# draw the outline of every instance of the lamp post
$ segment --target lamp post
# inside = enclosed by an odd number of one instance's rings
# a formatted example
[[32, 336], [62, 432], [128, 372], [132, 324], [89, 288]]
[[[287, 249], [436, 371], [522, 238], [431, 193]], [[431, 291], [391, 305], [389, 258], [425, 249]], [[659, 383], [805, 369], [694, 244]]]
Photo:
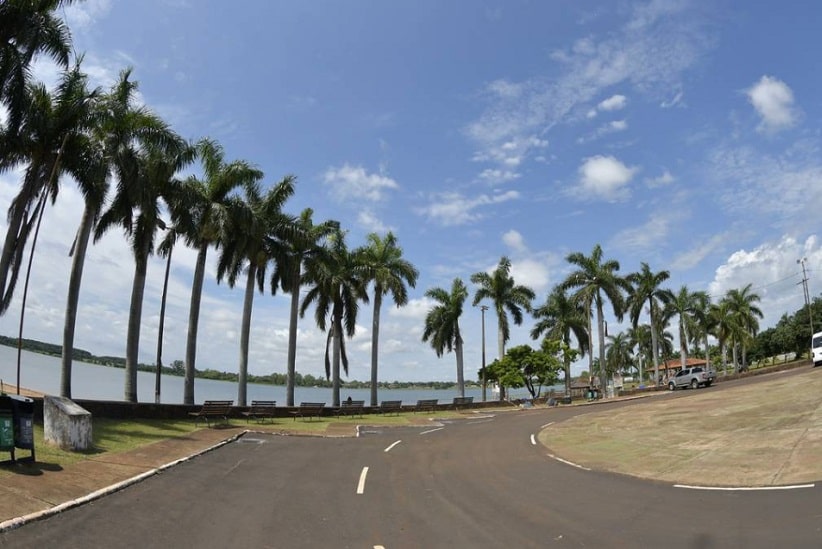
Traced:
[[484, 305], [480, 306], [482, 318], [482, 350], [481, 354], [482, 358], [482, 401], [485, 402], [486, 400], [486, 391], [487, 383], [486, 370], [485, 335], [485, 313], [487, 309], [488, 311], [488, 306]]
[[812, 311], [810, 301], [808, 285], [808, 279], [806, 273], [805, 263], [807, 259], [804, 257], [797, 260], [797, 264], [801, 264], [802, 270], [802, 278], [801, 283], [803, 286], [803, 291], [806, 308], [808, 309], [809, 322], [811, 337], [813, 337], [814, 330], [813, 326]]

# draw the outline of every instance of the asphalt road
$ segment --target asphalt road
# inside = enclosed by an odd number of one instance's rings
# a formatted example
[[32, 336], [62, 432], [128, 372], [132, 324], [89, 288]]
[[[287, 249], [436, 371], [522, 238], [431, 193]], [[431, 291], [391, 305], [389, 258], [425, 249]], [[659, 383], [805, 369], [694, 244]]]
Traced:
[[703, 491], [583, 469], [554, 459], [533, 437], [547, 424], [604, 407], [642, 405], [635, 401], [598, 406], [505, 412], [417, 428], [365, 428], [359, 438], [321, 438], [251, 434], [108, 497], [0, 535], [1, 547], [108, 547], [305, 548], [572, 547], [677, 547], [700, 548], [739, 547], [821, 547], [822, 539], [822, 487], [764, 491]]

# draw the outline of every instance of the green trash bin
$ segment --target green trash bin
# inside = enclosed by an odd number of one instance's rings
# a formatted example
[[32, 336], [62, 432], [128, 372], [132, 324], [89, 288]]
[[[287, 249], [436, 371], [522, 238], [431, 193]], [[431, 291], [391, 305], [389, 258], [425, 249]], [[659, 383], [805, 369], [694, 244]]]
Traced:
[[12, 401], [14, 440], [14, 446], [18, 449], [31, 450], [31, 455], [27, 458], [20, 458], [26, 461], [35, 461], [34, 434], [34, 403], [33, 399], [19, 396], [13, 396]]
[[0, 451], [9, 451], [13, 452], [14, 448], [14, 429], [12, 399], [4, 395], [0, 397]]

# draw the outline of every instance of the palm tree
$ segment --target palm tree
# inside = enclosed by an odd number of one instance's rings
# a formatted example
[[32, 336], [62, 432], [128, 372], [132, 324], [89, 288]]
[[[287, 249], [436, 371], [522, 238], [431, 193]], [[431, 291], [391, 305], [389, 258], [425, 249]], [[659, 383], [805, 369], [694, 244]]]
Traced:
[[[161, 303], [159, 317], [156, 360], [155, 385], [155, 404], [161, 404], [161, 389], [162, 361], [165, 315], [169, 277], [170, 273], [173, 250], [179, 236], [180, 236], [175, 226], [166, 227], [166, 235], [157, 248], [157, 252], [158, 256], [166, 259], [163, 288], [161, 298]], [[177, 205], [169, 204], [170, 209], [174, 209]]]
[[723, 299], [717, 304], [712, 305], [710, 309], [711, 325], [714, 327], [712, 332], [718, 341], [722, 363], [723, 375], [727, 377], [727, 354], [726, 343], [732, 336], [735, 331], [734, 322], [734, 318], [730, 313], [730, 307], [728, 302]]
[[[343, 327], [349, 339], [355, 334], [359, 300], [367, 304], [369, 299], [366, 290], [366, 284], [360, 274], [362, 266], [357, 255], [348, 249], [342, 231], [338, 231], [328, 239], [327, 246], [318, 257], [307, 266], [305, 280], [310, 286], [301, 306], [301, 315], [305, 312], [311, 304], [316, 301], [315, 320], [319, 328], [325, 332], [329, 313], [331, 318], [326, 348], [325, 359], [326, 377], [332, 379], [332, 406], [340, 406], [340, 362], [348, 375], [348, 361], [343, 336]], [[329, 344], [333, 344], [333, 360], [329, 361]]]
[[174, 202], [182, 192], [182, 183], [175, 175], [194, 160], [195, 150], [165, 127], [165, 135], [160, 143], [143, 143], [129, 155], [136, 165], [127, 166], [125, 171], [132, 172], [133, 177], [118, 179], [117, 191], [107, 211], [102, 214], [95, 230], [95, 240], [99, 239], [111, 227], [120, 226], [129, 239], [135, 261], [135, 272], [133, 282], [127, 335], [126, 352], [124, 399], [129, 402], [137, 402], [137, 369], [143, 298], [149, 257], [154, 251], [154, 244], [157, 231], [166, 227], [160, 216], [161, 201]]
[[[628, 335], [631, 348], [636, 350], [636, 355], [639, 359], [639, 374], [640, 384], [644, 382], [643, 362], [649, 363], [653, 358], [651, 331], [651, 326], [647, 324], [638, 324], [637, 326], [633, 326], [628, 329]], [[658, 375], [658, 362], [655, 371], [654, 385], [657, 383]]]
[[255, 281], [260, 293], [264, 291], [268, 263], [276, 255], [272, 248], [279, 246], [279, 242], [288, 237], [291, 221], [282, 211], [283, 204], [294, 194], [294, 176], [286, 176], [262, 197], [256, 185], [247, 185], [245, 201], [234, 199], [228, 204], [230, 213], [222, 230], [221, 242], [223, 251], [218, 263], [217, 277], [218, 283], [225, 277], [233, 289], [241, 272], [246, 271], [246, 284], [240, 338], [240, 357], [238, 373], [238, 406], [246, 406], [250, 331]]
[[758, 332], [759, 326], [757, 318], [763, 318], [763, 313], [756, 304], [760, 299], [759, 295], [751, 292], [752, 283], [741, 289], [730, 289], [723, 299], [727, 302], [730, 314], [733, 318], [732, 325], [732, 332], [734, 336], [734, 349], [737, 344], [741, 347], [742, 361], [741, 370], [747, 370], [746, 350], [748, 341]]
[[624, 372], [633, 362], [632, 346], [629, 335], [623, 331], [615, 335], [607, 337], [608, 341], [606, 349], [606, 367], [612, 375], [618, 372]]
[[460, 332], [459, 319], [463, 311], [463, 306], [469, 292], [460, 278], [454, 278], [450, 293], [439, 287], [431, 288], [424, 294], [438, 303], [430, 309], [426, 317], [422, 338], [423, 342], [429, 341], [437, 356], [441, 357], [445, 351], [455, 352], [457, 365], [457, 379], [459, 396], [464, 397], [463, 352], [463, 339]]
[[[537, 322], [531, 332], [532, 339], [537, 339], [542, 336], [548, 339], [560, 340], [570, 347], [572, 334], [577, 343], [577, 347], [581, 355], [585, 355], [589, 350], [588, 317], [587, 312], [580, 302], [570, 299], [565, 291], [557, 285], [547, 297], [543, 305], [535, 309], [533, 314]], [[565, 391], [566, 396], [570, 396], [571, 375], [570, 370], [570, 357], [566, 356], [564, 363]]]
[[371, 406], [377, 406], [378, 402], [377, 386], [378, 382], [378, 350], [380, 319], [380, 313], [383, 295], [390, 293], [396, 306], [400, 307], [407, 304], [408, 298], [406, 284], [414, 289], [419, 272], [411, 263], [402, 258], [402, 249], [397, 244], [397, 239], [390, 231], [384, 238], [380, 238], [376, 233], [369, 234], [367, 238], [368, 244], [359, 250], [360, 258], [363, 264], [363, 275], [366, 282], [374, 282], [374, 296], [372, 324], [371, 367], [370, 402]]
[[20, 190], [9, 207], [9, 223], [0, 260], [0, 287], [2, 294], [0, 301], [0, 315], [6, 311], [12, 299], [28, 239], [43, 213], [47, 200], [55, 201], [59, 191], [60, 176], [68, 172], [79, 180], [88, 178], [90, 153], [88, 132], [92, 124], [92, 101], [97, 92], [88, 92], [86, 75], [81, 72], [78, 64], [62, 75], [60, 83], [52, 95], [43, 84], [30, 84], [24, 97], [23, 118], [15, 132], [8, 125], [0, 135], [0, 173], [22, 164], [26, 165]]
[[662, 283], [669, 279], [670, 275], [669, 271], [665, 270], [655, 273], [651, 271], [648, 263], [642, 262], [640, 271], [626, 276], [626, 280], [631, 284], [627, 302], [633, 328], [638, 328], [640, 313], [647, 302], [650, 320], [649, 329], [651, 338], [651, 359], [654, 365], [654, 385], [658, 381], [659, 350], [658, 335], [656, 330], [650, 328], [656, 326], [661, 310], [673, 297], [669, 290], [661, 288]]
[[275, 251], [275, 264], [271, 279], [271, 292], [275, 295], [278, 287], [291, 295], [287, 365], [286, 392], [286, 406], [294, 406], [294, 397], [296, 366], [296, 351], [299, 303], [299, 291], [304, 281], [303, 268], [317, 257], [325, 238], [339, 231], [339, 223], [335, 221], [326, 221], [315, 225], [312, 220], [313, 212], [312, 208], [305, 208], [295, 222], [295, 231], [291, 238], [284, 241]]
[[685, 284], [679, 290], [667, 304], [669, 315], [677, 315], [680, 347], [680, 354], [681, 368], [685, 368], [687, 364], [688, 348], [688, 343], [690, 339], [689, 331], [689, 327], [693, 325], [692, 317], [698, 304], [697, 294], [689, 291]]
[[[575, 298], [588, 307], [595, 306], [597, 314], [597, 328], [599, 343], [599, 359], [600, 369], [605, 363], [605, 340], [604, 299], [607, 298], [610, 302], [615, 316], [621, 321], [624, 308], [624, 300], [622, 292], [630, 290], [630, 286], [628, 282], [616, 274], [620, 267], [618, 261], [614, 260], [603, 261], [601, 245], [596, 244], [589, 257], [579, 252], [569, 254], [565, 260], [579, 268], [573, 272], [559, 285], [564, 290], [576, 289]], [[605, 372], [601, 371], [600, 382], [604, 387], [606, 383]], [[591, 365], [591, 373], [593, 376], [593, 365]]]
[[[71, 39], [69, 30], [62, 19], [55, 16], [57, 10], [72, 3], [73, 0], [6, 0], [0, 4], [0, 103], [4, 103], [8, 108], [8, 126], [15, 133], [23, 118], [22, 107], [25, 101], [26, 88], [30, 75], [30, 65], [38, 55], [45, 54], [61, 67], [68, 67], [71, 48]], [[0, 284], [0, 288], [4, 288], [6, 284]]]
[[706, 369], [711, 369], [708, 337], [713, 328], [713, 319], [710, 314], [711, 306], [710, 298], [706, 291], [698, 291], [693, 294], [694, 302], [690, 317], [691, 323], [689, 330], [694, 346], [695, 352], [699, 352], [700, 346], [700, 342], [704, 344], [706, 364]]
[[[502, 256], [495, 270], [490, 274], [486, 272], [479, 272], [471, 275], [471, 282], [479, 286], [474, 294], [473, 305], [475, 306], [485, 299], [491, 300], [498, 320], [498, 351], [500, 360], [505, 356], [505, 344], [510, 338], [510, 329], [506, 310], [510, 312], [516, 325], [521, 325], [523, 321], [523, 311], [531, 312], [531, 303], [535, 296], [533, 290], [525, 286], [515, 284], [514, 278], [510, 276], [511, 262], [507, 257]], [[505, 400], [505, 388], [500, 384], [500, 399]]]
[[238, 187], [254, 184], [262, 178], [262, 172], [244, 161], [237, 160], [230, 163], [225, 163], [223, 148], [213, 140], [203, 139], [197, 144], [196, 149], [202, 165], [203, 180], [191, 176], [186, 182], [191, 201], [189, 206], [193, 212], [189, 224], [184, 226], [178, 225], [185, 236], [187, 244], [196, 248], [198, 252], [193, 279], [186, 346], [185, 373], [183, 403], [194, 404], [194, 376], [196, 368], [196, 347], [200, 308], [205, 271], [207, 251], [213, 245], [219, 245], [220, 228], [226, 217], [226, 211], [229, 198]]

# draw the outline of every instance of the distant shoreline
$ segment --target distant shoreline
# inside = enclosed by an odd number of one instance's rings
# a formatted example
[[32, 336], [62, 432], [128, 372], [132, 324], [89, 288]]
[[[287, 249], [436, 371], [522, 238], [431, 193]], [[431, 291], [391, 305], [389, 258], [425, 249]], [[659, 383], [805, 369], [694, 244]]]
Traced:
[[[391, 389], [456, 389], [456, 383], [435, 381], [423, 382], [404, 382], [395, 380], [390, 382], [378, 382], [378, 388]], [[121, 357], [97, 356], [83, 349], [74, 349], [73, 359], [91, 364], [123, 369], [125, 368], [125, 359]], [[22, 349], [30, 352], [58, 358], [62, 356], [62, 346], [50, 343], [24, 338], [22, 342]], [[195, 370], [195, 378], [237, 382], [239, 374], [208, 369], [206, 370]], [[273, 373], [265, 376], [249, 375], [248, 382], [265, 385], [286, 386], [286, 374]], [[295, 387], [332, 387], [332, 382], [322, 377], [315, 377], [310, 374], [304, 376], [297, 373]], [[184, 377], [181, 361], [174, 361], [175, 367], [163, 366], [160, 372], [164, 375]], [[341, 388], [352, 389], [358, 388], [365, 389], [370, 388], [370, 382], [352, 381], [341, 381]], [[18, 338], [0, 335], [0, 345], [18, 349]], [[138, 371], [156, 373], [156, 365], [138, 364]], [[479, 383], [466, 381], [465, 387], [481, 388]]]

